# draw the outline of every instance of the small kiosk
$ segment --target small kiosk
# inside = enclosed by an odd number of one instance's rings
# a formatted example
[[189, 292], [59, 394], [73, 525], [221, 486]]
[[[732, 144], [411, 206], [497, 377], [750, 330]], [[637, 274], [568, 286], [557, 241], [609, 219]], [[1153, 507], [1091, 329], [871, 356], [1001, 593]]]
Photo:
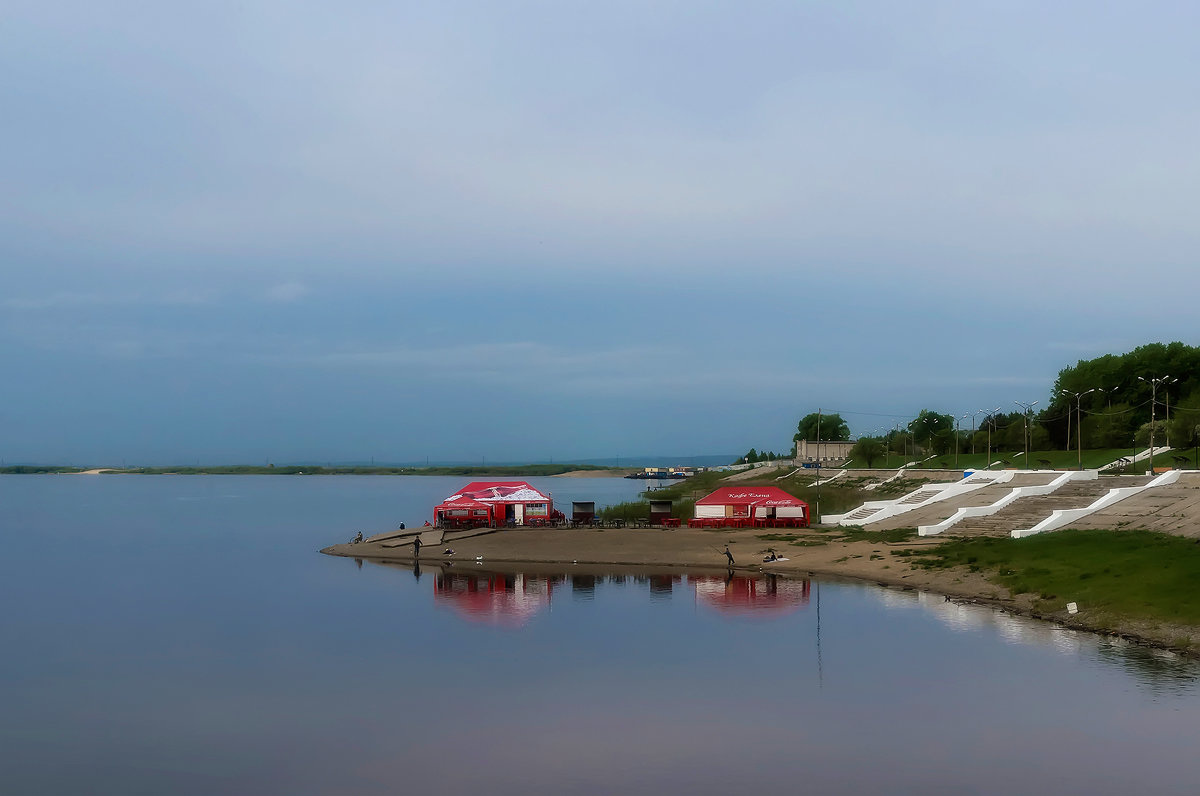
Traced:
[[649, 521], [650, 525], [657, 525], [668, 527], [678, 523], [673, 522], [671, 518], [673, 502], [670, 500], [659, 500], [649, 500]]
[[809, 513], [807, 504], [777, 487], [769, 486], [752, 486], [748, 487], [724, 487], [695, 502], [695, 518], [689, 521], [689, 527], [809, 527]]
[[596, 515], [595, 501], [573, 501], [571, 519], [573, 525], [586, 525], [592, 523]]

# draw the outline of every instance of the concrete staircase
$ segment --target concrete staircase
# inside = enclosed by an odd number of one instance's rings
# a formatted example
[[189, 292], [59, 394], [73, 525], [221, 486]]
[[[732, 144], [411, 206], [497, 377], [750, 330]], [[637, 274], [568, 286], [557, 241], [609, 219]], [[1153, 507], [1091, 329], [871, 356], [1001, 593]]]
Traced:
[[[969, 517], [954, 525], [948, 532], [956, 536], [1008, 536], [1016, 529], [1030, 528], [1050, 516], [1056, 510], [1088, 507], [1116, 485], [1109, 477], [1100, 479], [1071, 481], [1049, 494], [1021, 498], [992, 515], [979, 517]], [[1151, 481], [1149, 477], [1123, 478], [1119, 486], [1142, 486]]]
[[929, 503], [906, 513], [879, 520], [870, 526], [872, 530], [884, 530], [893, 528], [912, 527], [935, 524], [947, 519], [961, 507], [973, 507], [990, 505], [1008, 494], [1016, 487], [1047, 484], [1052, 479], [1052, 474], [1033, 473], [1017, 475], [1006, 481], [996, 484], [993, 479], [972, 479], [977, 483], [985, 484], [982, 488], [948, 499]]
[[941, 490], [919, 489], [899, 501], [899, 505], [910, 505], [922, 503], [940, 494]]
[[868, 507], [864, 506], [856, 510], [845, 516], [844, 520], [848, 523], [853, 524], [858, 524], [878, 513], [882, 510], [877, 507]]

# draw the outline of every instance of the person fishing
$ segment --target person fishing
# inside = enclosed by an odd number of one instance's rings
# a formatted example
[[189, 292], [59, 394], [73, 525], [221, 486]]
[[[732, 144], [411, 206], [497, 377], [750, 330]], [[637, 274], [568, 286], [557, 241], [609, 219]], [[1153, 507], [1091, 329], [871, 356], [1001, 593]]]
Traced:
[[730, 551], [728, 544], [725, 545], [724, 553], [728, 559], [728, 564], [731, 566], [735, 564], [735, 560]]

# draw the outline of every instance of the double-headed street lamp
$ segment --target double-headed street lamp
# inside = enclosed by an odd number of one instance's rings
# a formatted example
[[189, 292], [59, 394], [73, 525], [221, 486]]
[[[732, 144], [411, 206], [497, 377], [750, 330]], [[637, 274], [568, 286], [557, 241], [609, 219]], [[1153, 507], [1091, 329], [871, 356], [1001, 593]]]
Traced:
[[1168, 385], [1179, 380], [1166, 375], [1159, 377], [1153, 377], [1147, 379], [1138, 375], [1138, 380], [1150, 383], [1152, 387], [1150, 438], [1149, 463], [1150, 467], [1149, 474], [1153, 476], [1154, 468], [1153, 462], [1155, 445], [1155, 421], [1156, 391], [1158, 384]]
[[[960, 444], [960, 437], [961, 433], [960, 426], [960, 421], [970, 416], [969, 412], [960, 417], [956, 416], [955, 427], [955, 468], [957, 469], [959, 465], [959, 460], [958, 460]], [[973, 423], [972, 425], [972, 433], [973, 431]]]
[[[1093, 388], [1089, 390], [1081, 392], [1074, 392], [1066, 389], [1061, 390], [1061, 394], [1074, 397], [1077, 403], [1076, 420], [1076, 426], [1078, 457], [1078, 469], [1082, 470], [1082, 458], [1081, 407], [1081, 397], [1092, 392], [1103, 391], [1099, 388]], [[1068, 447], [1069, 445], [1070, 423], [1070, 414], [1068, 409]]]
[[1030, 453], [1030, 445], [1029, 422], [1031, 416], [1033, 407], [1040, 401], [1037, 401], [1027, 404], [1023, 402], [1014, 400], [1014, 402], [1025, 410], [1024, 438], [1025, 446], [1024, 454], [1026, 467], [1030, 469], [1029, 465]]
[[988, 422], [987, 464], [987, 469], [990, 470], [992, 465], [991, 460], [992, 434], [995, 427], [996, 414], [1000, 411], [1000, 407], [996, 407], [991, 410], [978, 410], [978, 412], [986, 413], [985, 418]]
[[931, 415], [925, 417], [925, 424], [929, 433], [929, 441], [930, 439], [929, 449], [930, 457], [936, 456], [935, 442], [937, 418]]

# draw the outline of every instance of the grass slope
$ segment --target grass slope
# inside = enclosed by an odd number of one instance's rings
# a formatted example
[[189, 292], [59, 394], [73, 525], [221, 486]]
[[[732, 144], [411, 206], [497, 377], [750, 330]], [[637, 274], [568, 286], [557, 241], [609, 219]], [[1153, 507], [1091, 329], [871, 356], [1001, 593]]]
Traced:
[[1186, 625], [1200, 625], [1200, 544], [1195, 540], [1146, 531], [1068, 530], [1021, 539], [980, 538], [949, 541], [914, 562], [927, 567], [963, 566], [983, 573], [1015, 594], [1035, 594], [1042, 610], [1060, 610], [1067, 601], [1079, 602], [1080, 609], [1101, 617], [1126, 618]]

